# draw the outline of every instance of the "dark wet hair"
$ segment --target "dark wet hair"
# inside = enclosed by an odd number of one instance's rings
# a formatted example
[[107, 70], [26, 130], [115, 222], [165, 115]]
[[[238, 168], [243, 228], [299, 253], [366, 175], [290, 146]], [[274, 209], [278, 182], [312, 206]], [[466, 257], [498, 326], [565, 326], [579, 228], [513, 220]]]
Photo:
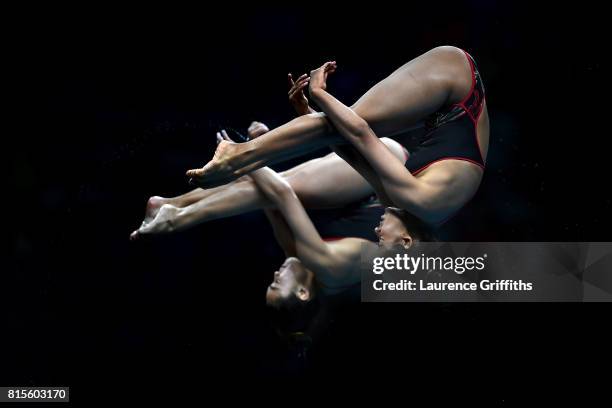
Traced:
[[388, 207], [388, 210], [398, 217], [412, 237], [419, 241], [428, 242], [435, 241], [435, 227], [429, 224], [405, 210], [393, 207]]
[[272, 319], [278, 328], [288, 332], [300, 331], [304, 331], [313, 317], [317, 315], [321, 307], [321, 299], [313, 293], [313, 296], [307, 301], [300, 300], [295, 293], [290, 294], [289, 296], [276, 306], [272, 306]]
[[329, 307], [324, 297], [316, 295], [308, 301], [302, 301], [293, 293], [290, 298], [279, 307], [268, 308], [270, 315], [270, 323], [272, 328], [280, 340], [287, 348], [287, 350], [296, 355], [304, 359], [307, 353], [317, 341], [327, 330], [331, 322]]

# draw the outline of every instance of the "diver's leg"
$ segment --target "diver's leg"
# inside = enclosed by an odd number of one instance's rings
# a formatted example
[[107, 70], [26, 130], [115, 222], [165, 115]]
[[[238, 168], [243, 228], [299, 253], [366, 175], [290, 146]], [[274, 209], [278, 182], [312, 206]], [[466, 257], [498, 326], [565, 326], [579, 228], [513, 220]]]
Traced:
[[[149, 198], [146, 205], [144, 222], [148, 223], [155, 218], [159, 210], [165, 203], [177, 207], [186, 207], [223, 190], [229, 187], [229, 184], [221, 186], [207, 189], [198, 188], [181, 195], [173, 197], [169, 197], [153, 196]], [[239, 179], [234, 182], [240, 181]]]
[[[438, 47], [410, 61], [373, 87], [354, 104], [353, 108], [357, 114], [367, 121], [379, 137], [394, 134], [414, 126], [429, 115], [449, 103], [457, 102], [469, 91], [471, 84], [469, 65], [462, 50], [452, 47]], [[212, 186], [223, 184], [264, 165], [280, 161], [326, 145], [342, 143], [342, 139], [334, 132], [323, 113], [314, 113], [297, 118], [286, 124], [277, 128], [254, 140], [246, 143], [237, 144], [226, 141], [220, 143], [212, 160], [201, 169], [192, 170], [187, 173], [197, 185]]]
[[[364, 199], [373, 193], [372, 188], [366, 180], [345, 161], [335, 154], [331, 153], [324, 157], [308, 161], [282, 173], [306, 207], [311, 208], [337, 208]], [[140, 235], [172, 232], [177, 230], [186, 229], [206, 221], [244, 213], [266, 207], [269, 203], [260, 192], [250, 178], [246, 178], [242, 181], [237, 181], [215, 189], [215, 193], [183, 208], [170, 204], [163, 204], [153, 220], [146, 222], [136, 231], [132, 234], [135, 238]]]

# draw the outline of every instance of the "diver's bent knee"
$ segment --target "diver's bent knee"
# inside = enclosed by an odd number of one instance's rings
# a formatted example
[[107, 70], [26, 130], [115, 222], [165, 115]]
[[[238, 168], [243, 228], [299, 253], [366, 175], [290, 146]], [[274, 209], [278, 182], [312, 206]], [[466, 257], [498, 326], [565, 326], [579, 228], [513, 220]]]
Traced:
[[463, 55], [463, 50], [460, 48], [456, 46], [450, 45], [441, 45], [443, 46], [439, 46], [432, 48], [429, 52], [439, 53], [452, 54], [459, 54]]
[[398, 142], [392, 139], [386, 137], [382, 137], [380, 140], [385, 144], [394, 155], [395, 156], [403, 162], [406, 160], [406, 156], [407, 152], [403, 146]]

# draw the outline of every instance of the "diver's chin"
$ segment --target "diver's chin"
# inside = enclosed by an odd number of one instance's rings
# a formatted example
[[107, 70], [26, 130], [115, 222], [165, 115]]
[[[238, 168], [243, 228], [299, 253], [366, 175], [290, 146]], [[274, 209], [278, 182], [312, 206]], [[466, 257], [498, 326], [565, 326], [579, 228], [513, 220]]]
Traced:
[[381, 239], [378, 243], [378, 246], [383, 249], [391, 249], [395, 246], [393, 244], [388, 242]]
[[383, 249], [388, 250], [396, 250], [405, 249], [405, 248], [402, 244], [402, 243], [395, 241], [386, 241], [381, 239], [378, 243], [378, 246]]

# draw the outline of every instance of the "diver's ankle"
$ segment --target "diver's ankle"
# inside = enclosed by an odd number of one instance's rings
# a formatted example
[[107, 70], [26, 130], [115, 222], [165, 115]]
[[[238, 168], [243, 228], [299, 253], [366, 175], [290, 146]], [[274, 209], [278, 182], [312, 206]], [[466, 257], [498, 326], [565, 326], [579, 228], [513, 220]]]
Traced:
[[203, 222], [207, 220], [207, 212], [201, 208], [197, 209], [191, 205], [179, 209], [173, 219], [173, 227], [175, 231], [178, 231], [190, 228]]

